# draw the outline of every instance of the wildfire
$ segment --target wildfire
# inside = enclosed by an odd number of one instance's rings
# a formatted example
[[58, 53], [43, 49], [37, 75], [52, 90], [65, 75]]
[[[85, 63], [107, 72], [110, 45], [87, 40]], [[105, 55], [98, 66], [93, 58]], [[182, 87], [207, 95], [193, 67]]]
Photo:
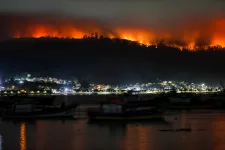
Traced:
[[45, 19], [35, 19], [29, 18], [25, 19], [20, 17], [14, 18], [15, 21], [9, 20], [11, 21], [2, 20], [0, 15], [0, 21], [2, 22], [4, 21], [3, 26], [1, 29], [6, 30], [8, 36], [17, 38], [26, 37], [31, 37], [35, 38], [46, 37], [71, 38], [82, 38], [86, 35], [91, 35], [94, 33], [98, 33], [98, 35], [103, 35], [104, 37], [125, 39], [139, 42], [140, 44], [149, 45], [157, 44], [158, 42], [162, 42], [167, 45], [180, 48], [181, 49], [185, 48], [187, 49], [194, 50], [199, 47], [203, 48], [210, 46], [218, 46], [225, 47], [225, 19], [219, 19], [215, 20], [208, 25], [201, 24], [196, 27], [187, 25], [179, 28], [179, 30], [159, 30], [155, 31], [150, 29], [141, 29], [137, 27], [115, 27], [100, 25], [96, 23], [90, 22], [74, 21], [59, 19], [54, 19], [50, 21]]

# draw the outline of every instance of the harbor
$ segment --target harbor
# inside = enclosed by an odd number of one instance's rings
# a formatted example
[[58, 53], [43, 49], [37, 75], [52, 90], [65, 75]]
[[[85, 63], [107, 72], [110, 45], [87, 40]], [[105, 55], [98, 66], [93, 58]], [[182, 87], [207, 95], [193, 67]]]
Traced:
[[3, 0], [0, 4], [0, 47], [1, 51], [0, 60], [0, 150], [225, 150], [225, 72], [224, 68], [225, 64], [225, 8], [225, 3], [221, 1], [164, 1], [134, 1], [112, 0], [102, 1], [72, 0], [66, 1], [58, 0], [54, 1], [46, 0], [21, 0]]
[[[114, 123], [88, 124], [86, 120], [45, 120], [23, 121], [0, 121], [1, 148], [4, 150], [27, 150], [32, 149], [37, 150], [39, 149], [48, 150], [52, 149], [57, 150], [63, 149], [72, 150], [76, 149], [83, 150], [103, 149], [118, 150], [124, 150], [132, 149], [139, 150], [152, 149], [165, 150], [169, 148], [174, 150], [178, 150], [182, 149], [187, 150], [197, 150], [201, 149], [208, 150], [214, 149], [221, 150], [224, 148], [225, 132], [225, 114], [217, 111], [205, 110], [200, 112], [198, 111], [187, 112], [183, 111], [176, 114], [172, 114], [168, 117], [169, 123], [152, 122], [132, 123]], [[181, 128], [188, 128], [192, 131], [178, 131], [176, 132], [172, 131], [164, 132], [160, 130], [173, 130]], [[184, 148], [183, 145], [187, 145]]]
[[[61, 118], [65, 117], [65, 118], [69, 117], [78, 119], [93, 116], [93, 114], [100, 113], [100, 112], [106, 114], [106, 117], [111, 114], [115, 119], [115, 115], [122, 116], [130, 116], [131, 118], [135, 118], [134, 115], [141, 114], [145, 116], [138, 116], [145, 119], [151, 110], [155, 110], [159, 111], [164, 115], [166, 111], [177, 110], [207, 109], [222, 110], [225, 108], [224, 95], [224, 91], [217, 93], [209, 95], [190, 94], [178, 93], [174, 91], [167, 93], [155, 95], [140, 95], [131, 91], [127, 93], [122, 95], [96, 95], [58, 96], [17, 96], [1, 97], [0, 101], [1, 111], [2, 118], [7, 115], [12, 116], [8, 118], [13, 118], [12, 115], [20, 116], [17, 114], [25, 114], [33, 119], [38, 118], [43, 118], [43, 114], [57, 117]], [[131, 116], [126, 113], [130, 112]], [[36, 116], [32, 116], [33, 113]], [[42, 116], [37, 116], [39, 114]]]
[[[107, 149], [109, 144], [111, 150], [138, 149], [155, 149], [164, 150], [169, 148], [165, 145], [169, 144], [172, 149], [177, 150], [182, 149], [187, 150], [191, 149], [193, 150], [204, 149], [209, 150], [216, 147], [225, 147], [224, 143], [225, 125], [225, 110], [223, 106], [223, 92], [212, 95], [197, 95], [177, 93], [173, 91], [159, 95], [140, 95], [130, 91], [129, 93], [122, 95], [99, 96], [99, 95], [92, 96], [92, 99], [87, 99], [88, 95], [75, 99], [71, 96], [32, 97], [28, 96], [10, 97], [1, 99], [1, 104], [6, 104], [1, 109], [0, 134], [0, 145], [3, 150], [13, 149], [17, 150], [40, 149], [46, 150], [53, 149], [65, 149], [69, 150], [76, 149], [82, 150]], [[181, 145], [188, 143], [186, 148]], [[211, 141], [211, 138], [217, 141]], [[12, 140], [14, 144], [10, 144]]]

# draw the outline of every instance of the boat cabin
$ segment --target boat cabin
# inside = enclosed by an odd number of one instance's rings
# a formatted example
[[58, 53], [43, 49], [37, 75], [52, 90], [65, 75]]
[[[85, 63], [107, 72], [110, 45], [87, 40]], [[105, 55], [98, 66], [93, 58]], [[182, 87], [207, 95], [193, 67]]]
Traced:
[[17, 103], [19, 104], [13, 104], [11, 110], [9, 109], [10, 112], [19, 113], [26, 113], [37, 112], [44, 111], [42, 110], [46, 108], [46, 106], [41, 105], [37, 105], [33, 103], [34, 104], [30, 103], [32, 104], [23, 104]]
[[122, 113], [122, 105], [118, 104], [105, 104], [103, 105], [102, 106], [102, 112], [105, 113]]
[[15, 112], [32, 112], [32, 111], [34, 107], [34, 105], [30, 104], [17, 104], [13, 106], [14, 113]]
[[173, 104], [180, 104], [178, 103], [186, 104], [190, 104], [191, 103], [191, 99], [192, 99], [190, 95], [182, 94], [178, 94], [178, 95], [170, 97], [169, 98], [170, 103]]

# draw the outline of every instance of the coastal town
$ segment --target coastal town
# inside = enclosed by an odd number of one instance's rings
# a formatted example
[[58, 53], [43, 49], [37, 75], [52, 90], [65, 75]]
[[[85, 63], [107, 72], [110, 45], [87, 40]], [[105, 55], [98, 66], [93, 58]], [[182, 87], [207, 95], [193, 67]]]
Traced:
[[174, 89], [178, 93], [211, 93], [220, 92], [223, 88], [223, 83], [221, 82], [217, 85], [211, 85], [204, 83], [193, 83], [182, 81], [170, 81], [158, 80], [154, 82], [144, 83], [112, 85], [102, 84], [97, 84], [85, 79], [79, 80], [78, 79], [70, 80], [62, 79], [54, 77], [34, 77], [30, 74], [26, 74], [5, 79], [1, 86], [1, 95], [13, 95], [18, 94], [43, 95], [75, 95], [79, 94], [83, 95], [88, 94], [86, 95], [95, 94], [122, 94], [128, 91], [132, 90], [139, 94], [155, 94], [164, 92], [168, 92]]

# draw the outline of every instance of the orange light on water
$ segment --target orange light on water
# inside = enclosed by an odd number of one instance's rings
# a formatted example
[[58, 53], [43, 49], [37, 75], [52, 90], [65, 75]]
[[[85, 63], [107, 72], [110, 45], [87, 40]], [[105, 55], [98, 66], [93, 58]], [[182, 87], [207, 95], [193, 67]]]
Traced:
[[26, 150], [26, 127], [25, 123], [21, 123], [20, 130], [20, 150]]

